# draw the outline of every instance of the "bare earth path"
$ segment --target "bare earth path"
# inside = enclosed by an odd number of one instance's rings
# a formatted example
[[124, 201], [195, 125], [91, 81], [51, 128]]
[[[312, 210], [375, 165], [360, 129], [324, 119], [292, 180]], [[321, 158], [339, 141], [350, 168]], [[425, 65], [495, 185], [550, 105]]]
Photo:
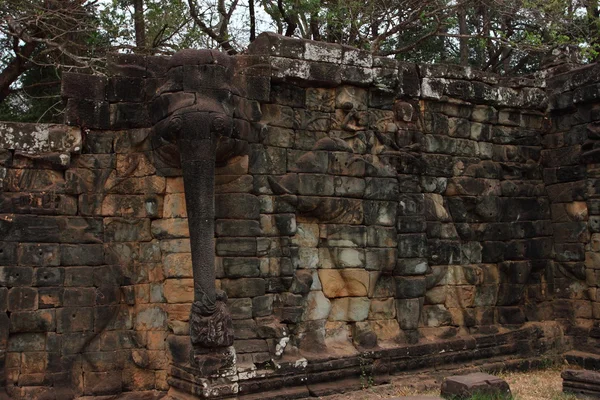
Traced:
[[[509, 383], [515, 400], [575, 400], [575, 396], [562, 394], [562, 379], [560, 375], [562, 369], [566, 369], [571, 367], [565, 365], [564, 368], [560, 366], [542, 370], [536, 370], [525, 372], [509, 372], [498, 374]], [[327, 400], [364, 400], [387, 399], [394, 397], [410, 395], [439, 395], [440, 383], [433, 379], [415, 375], [414, 379], [404, 379], [390, 384], [366, 388], [362, 390], [344, 394], [321, 397]]]

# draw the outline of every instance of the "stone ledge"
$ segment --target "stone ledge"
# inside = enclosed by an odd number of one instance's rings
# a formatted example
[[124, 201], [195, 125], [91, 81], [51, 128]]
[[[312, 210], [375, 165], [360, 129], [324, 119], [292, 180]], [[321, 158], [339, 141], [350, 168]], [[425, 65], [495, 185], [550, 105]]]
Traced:
[[6, 122], [0, 122], [0, 149], [14, 150], [31, 154], [52, 152], [63, 153], [79, 153], [82, 149], [82, 136], [80, 128], [59, 124], [49, 124]]
[[447, 372], [458, 369], [462, 372], [476, 372], [468, 370], [501, 370], [509, 368], [522, 370], [542, 366], [543, 362], [535, 357], [556, 349], [543, 343], [560, 333], [540, 324], [534, 324], [516, 330], [500, 334], [475, 336], [435, 343], [425, 343], [364, 352], [358, 356], [339, 358], [312, 358], [304, 362], [282, 362], [274, 361], [274, 368], [267, 370], [256, 370], [213, 379], [198, 378], [193, 368], [183, 365], [171, 365], [168, 381], [173, 388], [205, 398], [219, 398], [233, 396], [263, 394], [262, 399], [277, 399], [284, 395], [282, 391], [292, 390], [296, 396], [303, 397], [336, 393], [359, 389], [366, 384], [378, 385], [388, 383], [396, 376], [409, 372], [422, 371], [426, 369], [435, 369], [437, 373], [442, 371]]

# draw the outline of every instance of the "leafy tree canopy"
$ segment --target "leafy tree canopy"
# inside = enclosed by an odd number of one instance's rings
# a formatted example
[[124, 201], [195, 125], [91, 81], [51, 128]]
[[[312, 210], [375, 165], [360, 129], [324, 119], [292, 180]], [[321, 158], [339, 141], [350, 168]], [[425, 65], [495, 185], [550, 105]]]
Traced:
[[242, 52], [261, 31], [274, 31], [284, 35], [345, 44], [368, 50], [375, 54], [410, 61], [432, 63], [458, 63], [502, 74], [527, 74], [541, 69], [553, 62], [565, 61], [556, 56], [559, 52], [584, 62], [593, 62], [600, 56], [600, 10], [597, 0], [277, 0], [0, 0], [0, 119], [35, 121], [61, 121], [59, 86], [61, 71], [83, 71], [102, 74], [106, 52], [113, 51], [153, 54], [170, 54], [182, 48], [218, 48], [231, 54]]

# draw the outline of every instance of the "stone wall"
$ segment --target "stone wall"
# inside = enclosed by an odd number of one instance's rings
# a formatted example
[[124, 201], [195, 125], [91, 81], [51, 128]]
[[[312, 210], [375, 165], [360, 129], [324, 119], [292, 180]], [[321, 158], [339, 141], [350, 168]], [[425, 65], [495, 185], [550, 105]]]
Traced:
[[[373, 366], [386, 359], [385, 373], [431, 364], [434, 359], [409, 363], [395, 359], [416, 344], [449, 339], [445, 363], [549, 349], [539, 330], [517, 330], [527, 323], [560, 319], [573, 335], [594, 336], [595, 249], [594, 163], [580, 164], [581, 156], [592, 149], [598, 111], [597, 66], [552, 78], [547, 89], [545, 79], [506, 78], [454, 66], [423, 66], [376, 57], [352, 48], [262, 34], [245, 55], [235, 56], [234, 135], [245, 146], [216, 167], [216, 285], [227, 293], [234, 326], [239, 382], [283, 371], [304, 379], [297, 371], [321, 371], [320, 380], [335, 379], [364, 370], [363, 358]], [[200, 383], [169, 365], [185, 365], [190, 358], [189, 317], [193, 291], [189, 236], [181, 170], [153, 135], [152, 122], [155, 115], [173, 110], [182, 97], [154, 96], [168, 78], [173, 92], [210, 86], [210, 73], [200, 83], [190, 79], [189, 66], [167, 69], [168, 58], [116, 54], [110, 61], [108, 78], [64, 73], [63, 94], [66, 100], [66, 126], [0, 124], [0, 287], [0, 378], [12, 397], [32, 398], [46, 391], [64, 390], [63, 396], [112, 394], [122, 391], [165, 390]], [[350, 368], [348, 372], [326, 375], [328, 369]], [[227, 387], [234, 394], [242, 383]]]
[[600, 310], [598, 306], [597, 288], [599, 284], [597, 272], [600, 267], [598, 260], [600, 223], [600, 201], [598, 164], [600, 159], [596, 148], [600, 130], [600, 100], [599, 95], [600, 67], [596, 64], [557, 75], [547, 81], [551, 93], [548, 113], [550, 121], [549, 128], [543, 138], [544, 149], [542, 159], [544, 170], [544, 180], [551, 206], [555, 255], [554, 300], [555, 318], [570, 326], [578, 349], [597, 351]]

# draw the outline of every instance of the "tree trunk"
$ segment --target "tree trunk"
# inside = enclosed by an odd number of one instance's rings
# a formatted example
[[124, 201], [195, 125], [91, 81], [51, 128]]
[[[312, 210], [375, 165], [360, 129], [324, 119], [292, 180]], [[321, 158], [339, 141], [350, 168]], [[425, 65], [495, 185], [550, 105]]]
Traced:
[[146, 37], [145, 26], [144, 13], [143, 6], [144, 8], [143, 0], [133, 0], [134, 12], [134, 24], [135, 32], [136, 48], [141, 50], [145, 49], [146, 45]]
[[256, 37], [256, 26], [255, 13], [255, 9], [254, 0], [249, 0], [249, 6], [250, 26], [250, 42], [254, 41]]
[[[469, 54], [468, 43], [468, 38], [461, 36], [460, 41], [460, 65], [468, 65]], [[466, 16], [466, 11], [463, 5], [458, 9], [459, 31], [460, 35], [468, 35], [467, 27]]]
[[18, 53], [15, 56], [0, 73], [0, 103], [3, 102], [10, 93], [10, 87], [20, 76], [23, 73], [28, 69], [27, 60], [32, 54], [37, 46], [37, 42], [29, 42], [20, 48]]
[[[596, 51], [600, 52], [600, 38], [598, 38], [599, 33], [600, 15], [600, 10], [598, 6], [598, 0], [588, 0], [586, 3], [586, 7], [587, 15], [589, 30], [590, 46]], [[594, 61], [600, 59], [597, 55]]]

